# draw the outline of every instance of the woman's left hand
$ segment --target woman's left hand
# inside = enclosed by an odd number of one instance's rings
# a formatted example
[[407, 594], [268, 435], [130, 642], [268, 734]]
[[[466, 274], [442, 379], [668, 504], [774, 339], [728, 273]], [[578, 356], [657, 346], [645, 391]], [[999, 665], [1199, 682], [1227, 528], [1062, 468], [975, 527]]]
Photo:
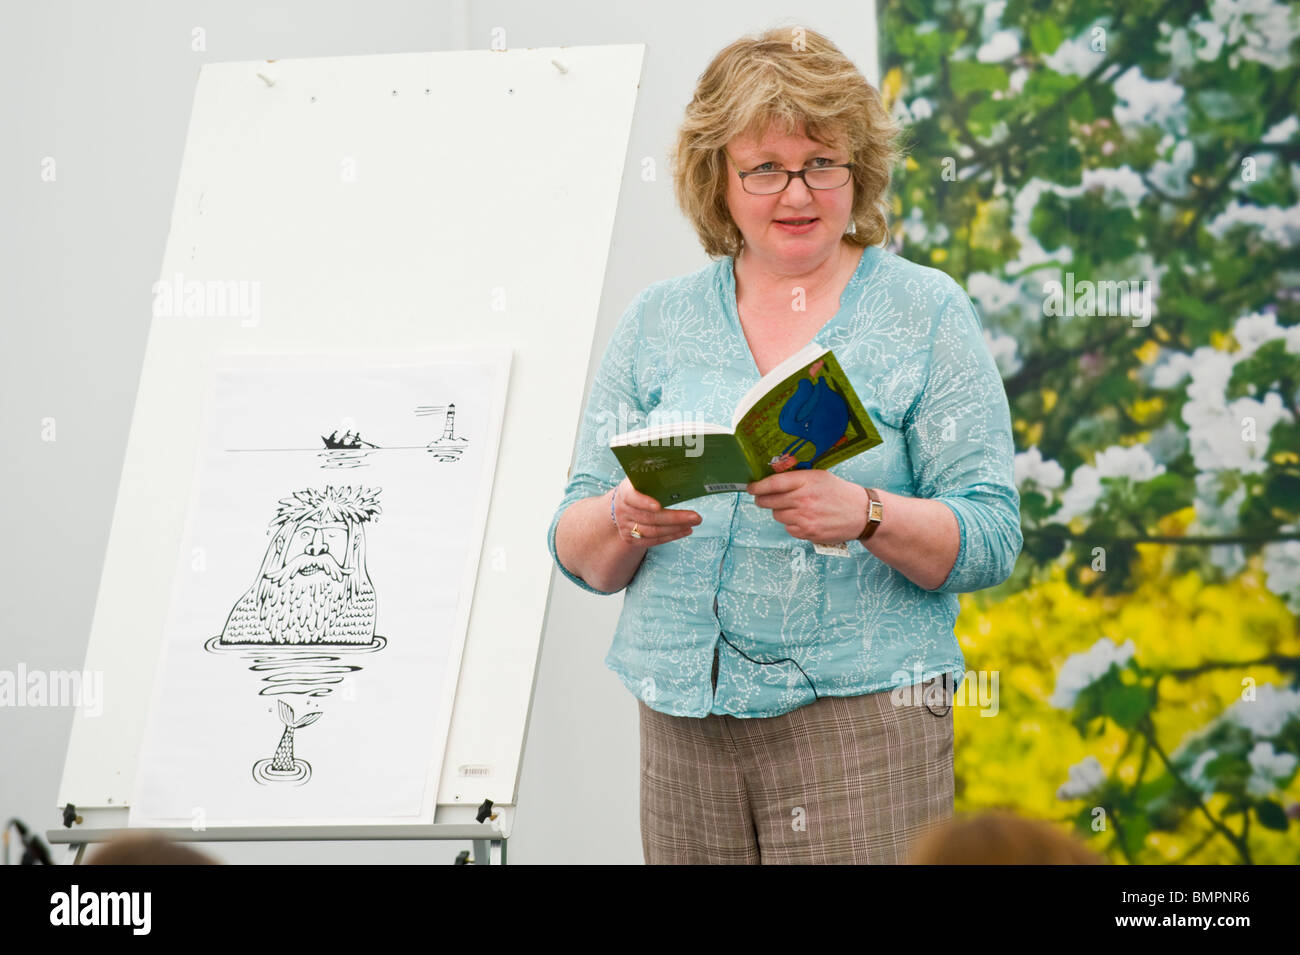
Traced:
[[753, 495], [756, 506], [772, 509], [775, 518], [783, 524], [790, 536], [820, 544], [839, 543], [854, 539], [864, 531], [866, 520], [867, 494], [863, 487], [843, 479], [826, 470], [807, 469], [774, 474], [747, 485], [747, 491]]

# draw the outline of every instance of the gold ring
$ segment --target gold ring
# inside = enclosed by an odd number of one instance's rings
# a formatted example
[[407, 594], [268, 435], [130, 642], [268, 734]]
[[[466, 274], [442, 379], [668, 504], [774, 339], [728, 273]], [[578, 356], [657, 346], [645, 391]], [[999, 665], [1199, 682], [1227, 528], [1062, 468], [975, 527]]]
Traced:
[[643, 538], [641, 534], [638, 530], [638, 523], [634, 521], [634, 526], [630, 533], [633, 538], [639, 539]]

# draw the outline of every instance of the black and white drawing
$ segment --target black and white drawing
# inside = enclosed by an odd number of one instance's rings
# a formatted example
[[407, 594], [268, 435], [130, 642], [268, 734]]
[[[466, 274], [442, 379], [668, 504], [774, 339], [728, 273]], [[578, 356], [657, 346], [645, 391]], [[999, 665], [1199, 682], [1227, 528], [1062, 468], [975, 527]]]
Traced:
[[375, 635], [376, 597], [366, 564], [366, 524], [380, 515], [379, 489], [326, 486], [323, 491], [308, 486], [281, 500], [270, 529], [273, 533], [254, 581], [232, 610], [219, 639], [224, 644], [371, 644]]
[[[377, 603], [366, 560], [366, 526], [381, 514], [380, 488], [326, 486], [322, 489], [306, 487], [281, 500], [268, 529], [271, 536], [254, 580], [233, 607], [220, 634], [204, 645], [211, 652], [258, 648], [257, 652], [240, 654], [261, 678], [260, 696], [294, 694], [324, 698], [347, 677], [354, 678], [363, 668], [342, 658], [354, 651], [368, 653], [383, 649], [387, 640], [375, 632]], [[292, 709], [281, 699], [278, 712], [286, 727], [274, 760], [257, 760], [252, 774], [260, 783], [287, 782], [301, 785], [311, 778], [310, 763], [293, 759], [293, 729], [316, 722], [324, 711], [314, 710], [294, 721]]]
[[445, 746], [486, 521], [509, 374], [509, 350], [492, 348], [416, 361], [403, 352], [369, 363], [347, 356], [234, 356], [216, 369], [205, 395], [190, 500], [131, 809], [131, 825], [187, 825], [197, 806], [209, 825], [411, 821], [429, 817]]
[[294, 731], [316, 722], [321, 716], [320, 711], [314, 711], [296, 719], [292, 708], [281, 699], [278, 703], [278, 713], [284, 728], [273, 758], [256, 761], [251, 774], [259, 783], [276, 782], [304, 783], [311, 778], [311, 763], [294, 757]]

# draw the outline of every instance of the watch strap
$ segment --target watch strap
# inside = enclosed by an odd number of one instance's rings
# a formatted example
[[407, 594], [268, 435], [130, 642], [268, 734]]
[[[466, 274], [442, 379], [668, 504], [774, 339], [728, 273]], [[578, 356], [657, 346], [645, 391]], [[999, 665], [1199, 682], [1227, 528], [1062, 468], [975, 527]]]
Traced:
[[883, 503], [874, 488], [865, 488], [868, 497], [867, 512], [867, 522], [863, 533], [859, 536], [858, 540], [865, 543], [876, 531], [883, 519]]

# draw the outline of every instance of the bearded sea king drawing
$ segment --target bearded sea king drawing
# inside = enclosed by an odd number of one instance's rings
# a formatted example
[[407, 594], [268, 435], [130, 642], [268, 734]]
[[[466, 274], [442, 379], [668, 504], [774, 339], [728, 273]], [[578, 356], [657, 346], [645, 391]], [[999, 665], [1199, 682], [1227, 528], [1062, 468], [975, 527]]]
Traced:
[[305, 488], [282, 500], [269, 528], [273, 534], [255, 581], [232, 609], [217, 645], [226, 646], [261, 645], [366, 645], [375, 642], [376, 597], [366, 566], [365, 525], [380, 513], [379, 489], [326, 486], [324, 490]]

